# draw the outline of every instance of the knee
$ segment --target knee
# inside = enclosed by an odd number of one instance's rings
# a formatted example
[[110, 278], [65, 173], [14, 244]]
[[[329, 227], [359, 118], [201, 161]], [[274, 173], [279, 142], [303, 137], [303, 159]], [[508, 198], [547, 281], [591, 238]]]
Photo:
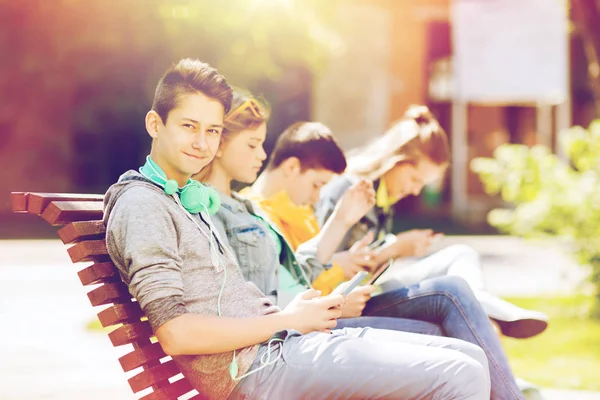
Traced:
[[473, 291], [470, 286], [464, 278], [458, 276], [450, 275], [439, 277], [433, 280], [434, 290], [441, 292], [449, 296], [452, 296], [459, 299], [463, 299], [470, 296], [474, 297]]
[[466, 342], [461, 343], [461, 347], [460, 351], [473, 359], [479, 363], [483, 367], [483, 371], [485, 372], [489, 371], [489, 366], [487, 357], [484, 350], [479, 346], [472, 343]]
[[457, 362], [457, 368], [460, 372], [454, 373], [447, 378], [447, 382], [444, 386], [448, 388], [448, 398], [457, 398], [475, 400], [490, 398], [490, 392], [491, 384], [488, 369], [487, 360], [483, 354], [484, 365], [479, 360], [467, 355], [463, 355]]
[[455, 244], [448, 247], [442, 250], [452, 254], [456, 258], [463, 258], [474, 259], [479, 261], [479, 253], [474, 249], [470, 246], [463, 244]]

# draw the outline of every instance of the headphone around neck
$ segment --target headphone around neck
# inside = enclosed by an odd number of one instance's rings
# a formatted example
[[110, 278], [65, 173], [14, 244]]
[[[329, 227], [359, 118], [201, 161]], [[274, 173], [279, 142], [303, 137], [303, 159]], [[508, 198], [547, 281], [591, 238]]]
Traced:
[[[147, 155], [146, 162], [139, 170], [144, 177], [163, 188], [165, 193], [170, 196], [179, 194], [180, 202], [187, 212], [191, 214], [197, 214], [204, 210], [211, 215], [215, 215], [221, 206], [220, 196], [216, 190], [206, 186], [195, 180], [189, 179], [184, 188], [179, 188], [177, 181], [167, 178], [163, 170]], [[262, 365], [239, 376], [239, 369], [236, 357], [236, 352], [234, 349], [232, 360], [229, 366], [229, 373], [233, 381], [238, 381], [267, 367], [277, 362], [282, 356], [284, 339], [279, 338], [271, 338], [268, 343], [268, 351], [261, 357], [260, 361]], [[210, 232], [209, 237], [211, 258], [214, 256], [213, 262], [217, 268], [221, 266], [224, 272], [224, 277], [217, 301], [217, 314], [221, 317], [221, 297], [223, 293], [227, 279], [227, 269], [220, 259], [214, 248], [213, 239], [213, 230], [212, 223], [210, 223]], [[279, 344], [279, 350], [275, 358], [272, 358], [272, 346]], [[193, 222], [198, 226], [196, 222], [192, 219]]]
[[204, 185], [196, 180], [190, 179], [183, 188], [179, 188], [177, 181], [173, 179], [168, 179], [164, 171], [151, 158], [149, 154], [146, 158], [146, 162], [138, 171], [149, 180], [163, 188], [165, 193], [170, 196], [177, 193], [185, 210], [192, 214], [197, 214], [204, 210], [211, 215], [216, 214], [219, 209], [221, 204], [219, 194], [213, 189]]

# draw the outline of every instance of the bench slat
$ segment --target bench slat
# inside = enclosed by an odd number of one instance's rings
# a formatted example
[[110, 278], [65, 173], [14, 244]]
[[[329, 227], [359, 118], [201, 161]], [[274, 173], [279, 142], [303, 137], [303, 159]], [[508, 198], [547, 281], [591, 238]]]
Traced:
[[[152, 343], [153, 332], [148, 321], [143, 319], [144, 314], [137, 302], [133, 301], [127, 287], [120, 279], [120, 275], [109, 257], [104, 239], [105, 229], [102, 220], [103, 195], [95, 195], [54, 193], [15, 192], [11, 194], [12, 208], [14, 212], [25, 212], [39, 215], [52, 226], [68, 224], [59, 230], [59, 236], [65, 244], [77, 243], [67, 250], [73, 262], [90, 261], [96, 262], [80, 271], [78, 275], [83, 285], [102, 284], [88, 293], [88, 298], [93, 306], [113, 304], [98, 313], [98, 317], [103, 327], [125, 323], [108, 335], [114, 346], [132, 343], [136, 350], [118, 359], [125, 373], [143, 366], [143, 371], [130, 379], [130, 386], [135, 393], [151, 387], [154, 391], [143, 398], [147, 400], [171, 400], [193, 390], [189, 382], [184, 378], [170, 384], [168, 379], [182, 374], [173, 359], [161, 364], [160, 360], [166, 356], [158, 342]], [[192, 400], [204, 400], [203, 395], [195, 395]]]
[[72, 203], [84, 203], [97, 202], [102, 203], [104, 197], [103, 195], [89, 194], [74, 194], [52, 193], [29, 193], [27, 207], [27, 211], [32, 214], [41, 215], [50, 203], [56, 201]]
[[124, 371], [127, 372], [145, 365], [154, 361], [157, 361], [166, 356], [159, 343], [156, 342], [146, 346], [140, 347], [129, 353], [119, 358], [119, 361]]
[[64, 244], [68, 244], [91, 239], [103, 239], [106, 230], [103, 221], [99, 220], [97, 221], [76, 221], [68, 224], [58, 230], [58, 234]]
[[140, 321], [140, 318], [145, 315], [137, 302], [131, 302], [133, 303], [116, 304], [98, 313], [98, 317], [102, 326], [106, 327], [122, 323], [131, 323]]
[[27, 213], [27, 205], [29, 193], [25, 192], [12, 192], [11, 197], [12, 211], [18, 213]]
[[105, 240], [86, 240], [88, 241], [81, 242], [74, 245], [67, 250], [73, 263], [76, 263], [82, 261], [110, 261]]
[[99, 287], [87, 293], [89, 299], [92, 305], [96, 306], [113, 303], [118, 304], [129, 303], [132, 297], [124, 283], [120, 282], [115, 282], [117, 283], [103, 284]]
[[109, 283], [116, 282], [120, 281], [120, 276], [117, 269], [112, 262], [99, 262], [101, 263], [96, 263], [78, 272], [78, 275], [82, 284], [85, 286], [101, 283]]
[[[65, 225], [70, 222], [77, 221], [101, 220], [103, 216], [103, 203], [98, 201], [80, 201], [76, 202], [64, 201], [54, 201], [48, 204], [41, 214], [42, 218], [53, 226]], [[29, 202], [32, 201], [30, 197]]]
[[157, 390], [141, 398], [140, 400], [168, 400], [177, 399], [181, 396], [193, 390], [194, 390], [190, 383], [186, 378], [183, 378], [159, 390]]
[[179, 374], [181, 373], [174, 360], [170, 360], [166, 362], [153, 367], [141, 372], [135, 376], [131, 377], [128, 381], [133, 392], [136, 393]]
[[151, 327], [148, 321], [141, 321], [133, 323], [126, 324], [109, 333], [109, 337], [112, 343], [115, 347], [144, 340], [146, 344], [149, 341], [150, 337], [154, 335]]

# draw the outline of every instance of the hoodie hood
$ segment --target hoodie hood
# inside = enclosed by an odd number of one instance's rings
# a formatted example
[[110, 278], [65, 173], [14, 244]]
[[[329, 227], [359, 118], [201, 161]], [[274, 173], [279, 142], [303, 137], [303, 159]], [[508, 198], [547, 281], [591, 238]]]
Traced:
[[133, 170], [129, 170], [121, 175], [116, 183], [110, 186], [104, 197], [104, 212], [103, 221], [106, 226], [111, 212], [118, 199], [127, 190], [133, 187], [144, 186], [163, 193], [163, 189], [143, 176], [137, 171]]

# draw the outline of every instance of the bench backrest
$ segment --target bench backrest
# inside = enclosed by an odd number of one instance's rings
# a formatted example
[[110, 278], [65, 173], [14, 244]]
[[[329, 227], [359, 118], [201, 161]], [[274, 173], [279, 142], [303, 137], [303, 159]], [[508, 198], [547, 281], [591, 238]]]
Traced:
[[124, 372], [135, 371], [135, 375], [128, 379], [130, 386], [134, 393], [142, 392], [141, 400], [165, 400], [178, 399], [181, 395], [196, 400], [203, 399], [202, 395], [196, 393], [173, 360], [165, 354], [153, 334], [149, 323], [143, 312], [122, 281], [108, 254], [105, 241], [105, 227], [102, 221], [103, 211], [103, 195], [11, 192], [13, 212], [36, 214], [53, 226], [62, 226], [58, 231], [59, 237], [68, 248], [68, 253], [73, 263], [85, 263], [85, 267], [78, 272], [81, 283], [85, 286], [97, 286], [86, 294], [93, 307], [104, 307], [97, 315], [103, 327], [116, 327], [108, 334], [113, 346], [129, 345], [134, 349], [119, 359]]

